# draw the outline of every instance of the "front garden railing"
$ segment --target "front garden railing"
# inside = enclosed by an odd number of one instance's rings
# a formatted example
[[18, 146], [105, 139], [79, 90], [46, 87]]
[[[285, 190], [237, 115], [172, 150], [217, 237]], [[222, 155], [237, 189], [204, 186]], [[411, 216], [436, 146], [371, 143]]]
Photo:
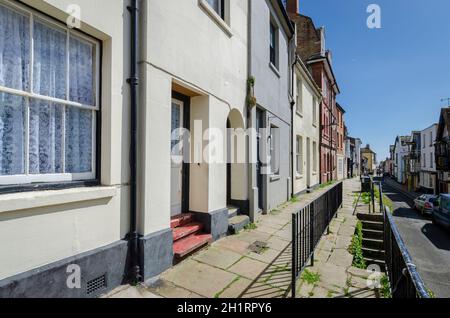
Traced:
[[308, 205], [292, 215], [292, 271], [291, 294], [294, 299], [296, 296], [296, 283], [309, 261], [314, 267], [314, 252], [322, 236], [329, 228], [330, 222], [336, 215], [343, 202], [343, 183], [341, 182], [329, 190], [317, 199]]

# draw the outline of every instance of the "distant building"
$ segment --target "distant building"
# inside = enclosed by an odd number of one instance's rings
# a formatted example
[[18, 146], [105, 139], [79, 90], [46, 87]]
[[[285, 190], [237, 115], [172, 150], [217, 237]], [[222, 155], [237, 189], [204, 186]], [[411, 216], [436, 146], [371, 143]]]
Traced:
[[436, 193], [437, 191], [436, 187], [437, 177], [435, 154], [435, 143], [437, 135], [438, 124], [434, 124], [429, 127], [425, 129], [421, 132], [421, 160], [420, 183], [420, 187], [422, 191], [429, 193]]
[[375, 172], [376, 168], [377, 161], [376, 158], [376, 153], [371, 149], [369, 144], [365, 146], [367, 147], [361, 149], [362, 169], [362, 173], [365, 174], [372, 174]]
[[413, 131], [411, 135], [405, 144], [408, 148], [408, 152], [405, 158], [405, 166], [406, 182], [409, 191], [416, 191], [420, 187], [421, 153], [421, 131]]
[[361, 160], [360, 159], [361, 143], [360, 139], [355, 138], [347, 136], [346, 139], [346, 174], [347, 178], [352, 178], [356, 177], [360, 175], [360, 164]]
[[345, 126], [344, 117], [345, 111], [341, 105], [338, 102], [336, 105], [336, 122], [337, 126], [336, 131], [336, 146], [337, 152], [336, 150], [337, 170], [337, 180], [342, 180], [346, 178], [345, 151]]
[[449, 193], [449, 186], [450, 180], [449, 173], [450, 169], [449, 154], [449, 149], [450, 139], [449, 135], [450, 123], [450, 107], [442, 109], [438, 126], [437, 130], [437, 134], [435, 146], [435, 153], [437, 176], [437, 190], [438, 194], [445, 193]]
[[397, 136], [394, 147], [394, 176], [397, 181], [402, 184], [406, 184], [406, 171], [405, 158], [409, 151], [408, 147], [405, 143], [409, 141], [410, 136]]

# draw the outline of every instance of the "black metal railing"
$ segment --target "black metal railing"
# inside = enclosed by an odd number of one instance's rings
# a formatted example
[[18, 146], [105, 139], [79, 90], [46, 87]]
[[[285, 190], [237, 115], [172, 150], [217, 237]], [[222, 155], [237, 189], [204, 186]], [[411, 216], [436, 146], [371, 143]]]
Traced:
[[328, 229], [331, 221], [342, 205], [343, 199], [343, 183], [341, 182], [332, 188], [317, 199], [299, 211], [292, 214], [292, 275], [291, 290], [292, 298], [296, 298], [296, 282], [308, 263], [311, 262], [311, 266], [314, 266], [314, 252], [322, 236]]
[[430, 295], [426, 288], [424, 283], [414, 264], [392, 216], [388, 207], [384, 207], [384, 240], [386, 256], [386, 264], [387, 274], [390, 282], [392, 298], [430, 298]]

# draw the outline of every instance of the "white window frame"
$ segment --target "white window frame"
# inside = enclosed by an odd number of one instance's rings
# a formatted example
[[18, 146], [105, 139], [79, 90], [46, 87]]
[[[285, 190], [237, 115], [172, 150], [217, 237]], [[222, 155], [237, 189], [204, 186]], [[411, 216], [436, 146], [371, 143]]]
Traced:
[[272, 175], [278, 176], [280, 173], [280, 135], [280, 128], [274, 125], [271, 125], [270, 132], [270, 141], [269, 145], [270, 149], [270, 166]]
[[317, 127], [318, 123], [318, 104], [317, 99], [314, 95], [313, 98], [313, 118], [312, 123], [314, 127]]
[[297, 100], [296, 111], [298, 115], [303, 116], [303, 82], [301, 78], [298, 78], [297, 81]]
[[313, 173], [316, 174], [318, 169], [317, 170], [318, 164], [317, 160], [318, 156], [317, 157], [318, 151], [317, 142], [315, 141], [313, 141]]
[[304, 151], [303, 138], [301, 135], [297, 135], [296, 140], [296, 167], [297, 177], [301, 178], [304, 174]]
[[[100, 42], [75, 30], [69, 28], [65, 25], [52, 18], [19, 4], [4, 0], [0, 0], [0, 5], [5, 7], [29, 18], [30, 36], [30, 60], [29, 91], [23, 91], [6, 87], [0, 85], [0, 93], [5, 93], [25, 98], [25, 139], [24, 143], [25, 153], [25, 173], [20, 175], [0, 175], [0, 186], [17, 185], [22, 185], [34, 183], [51, 183], [95, 180], [97, 171], [96, 163], [97, 137], [97, 117], [100, 110]], [[62, 168], [65, 172], [65, 112], [67, 107], [74, 107], [92, 111], [92, 171], [84, 173], [71, 173], [43, 174], [30, 174], [29, 169], [29, 129], [30, 99], [37, 99], [62, 105], [63, 122], [62, 127]], [[52, 28], [58, 29], [66, 33], [67, 38], [66, 43], [66, 100], [37, 94], [33, 92], [34, 40], [34, 23], [35, 19]], [[94, 65], [95, 71], [94, 73], [95, 105], [86, 105], [81, 103], [70, 101], [70, 54], [69, 45], [71, 37], [84, 41], [92, 45], [95, 52]]]

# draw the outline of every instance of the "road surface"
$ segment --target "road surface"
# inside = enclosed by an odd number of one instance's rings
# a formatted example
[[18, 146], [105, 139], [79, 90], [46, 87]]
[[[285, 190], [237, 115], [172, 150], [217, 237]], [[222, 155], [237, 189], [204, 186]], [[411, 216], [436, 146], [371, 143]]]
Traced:
[[422, 217], [418, 212], [413, 209], [413, 200], [398, 190], [394, 186], [390, 181], [386, 181], [383, 187], [385, 193], [394, 203], [394, 218], [402, 237], [415, 264], [425, 284], [434, 294], [436, 298], [450, 298], [450, 232], [444, 230], [437, 226], [433, 225], [430, 217]]

